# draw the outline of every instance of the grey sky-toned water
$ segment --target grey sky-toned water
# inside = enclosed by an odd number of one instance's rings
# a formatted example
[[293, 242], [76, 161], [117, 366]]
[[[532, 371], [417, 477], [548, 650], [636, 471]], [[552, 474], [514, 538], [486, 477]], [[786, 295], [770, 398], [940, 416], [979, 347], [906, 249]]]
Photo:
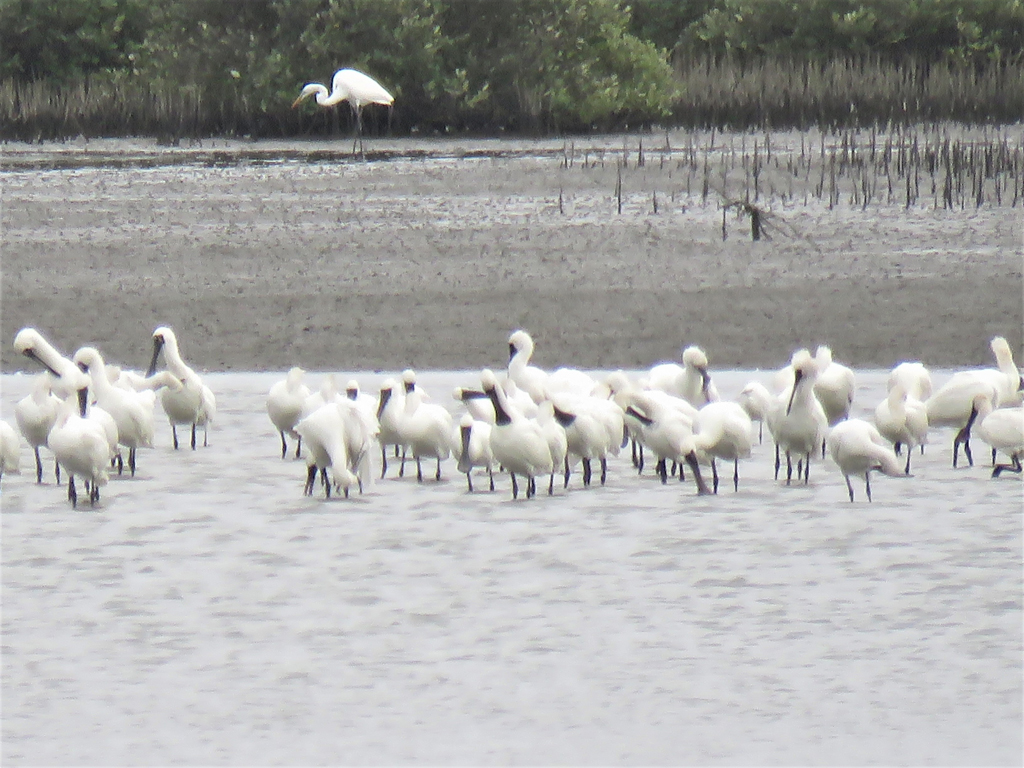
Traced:
[[[3, 477], [3, 756], [5, 765], [74, 764], [704, 764], [793, 765], [1019, 764], [1021, 760], [1021, 482], [1013, 475], [991, 480], [986, 446], [975, 443], [976, 467], [951, 469], [949, 430], [933, 430], [925, 456], [915, 456], [911, 479], [875, 477], [869, 505], [857, 480], [854, 504], [832, 460], [814, 461], [807, 487], [774, 482], [769, 436], [740, 467], [739, 493], [724, 485], [718, 497], [698, 498], [691, 482], [661, 485], [649, 470], [637, 477], [626, 453], [612, 461], [607, 485], [583, 489], [576, 472], [568, 490], [512, 502], [507, 477], [499, 474], [497, 491], [470, 494], [450, 459], [439, 483], [390, 476], [349, 499], [303, 498], [304, 463], [280, 458], [280, 444], [264, 409], [266, 392], [284, 374], [205, 374], [220, 406], [207, 449], [174, 451], [158, 405], [157, 446], [140, 452], [137, 478], [112, 478], [98, 508], [70, 508], [45, 449], [46, 483], [36, 486], [29, 449], [22, 447], [22, 474]], [[451, 387], [473, 383], [477, 373], [421, 372], [418, 379], [435, 400], [455, 410]], [[885, 371], [859, 371], [854, 415], [868, 416], [884, 394]], [[724, 398], [734, 397], [751, 378], [769, 382], [771, 373], [724, 370], [713, 375]], [[13, 404], [28, 392], [33, 377], [4, 375], [0, 415], [13, 421]], [[364, 390], [375, 391], [384, 374], [355, 374]], [[950, 372], [933, 372], [938, 387]]]

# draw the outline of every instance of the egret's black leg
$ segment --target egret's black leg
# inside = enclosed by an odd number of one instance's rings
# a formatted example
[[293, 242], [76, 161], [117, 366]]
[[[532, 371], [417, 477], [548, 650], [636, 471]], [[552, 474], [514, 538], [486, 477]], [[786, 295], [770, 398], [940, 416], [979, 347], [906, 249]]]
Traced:
[[848, 489], [849, 497], [851, 502], [855, 501], [854, 500], [854, 492], [850, 478], [848, 475], [844, 475]]
[[437, 460], [435, 477], [436, 481], [441, 481], [441, 460], [438, 456]]
[[136, 448], [129, 448], [129, 466], [131, 475], [134, 479], [136, 470]]
[[287, 452], [287, 445], [284, 430], [279, 432], [281, 439], [282, 448], [281, 457], [282, 459], [286, 458]]
[[172, 430], [173, 446], [175, 450], [178, 450], [179, 446], [178, 438], [176, 432], [176, 426], [172, 423]]
[[295, 457], [296, 459], [300, 458], [301, 446], [302, 438], [299, 436], [296, 443]]
[[196, 424], [193, 422], [191, 430], [191, 447], [194, 451], [196, 448]]
[[866, 471], [865, 475], [866, 493], [868, 501], [871, 502], [872, 498], [871, 496], [870, 481], [870, 471]]
[[716, 462], [714, 458], [712, 458], [711, 463], [712, 472], [713, 480], [713, 493], [716, 494], [718, 493], [719, 482], [719, 478], [717, 470]]
[[38, 446], [34, 447], [34, 451], [36, 466], [37, 483], [42, 484], [42, 476], [43, 470]]
[[734, 492], [738, 492], [738, 457], [734, 461]]
[[607, 476], [607, 457], [602, 457], [600, 461], [601, 469], [601, 482], [602, 486], [605, 485]]
[[582, 458], [583, 470], [583, 483], [586, 488], [590, 485], [592, 478], [592, 470], [590, 458]]
[[304, 489], [304, 495], [312, 496], [317, 472], [317, 467], [314, 465], [309, 465], [307, 472], [307, 477]]
[[513, 499], [517, 499], [518, 495], [518, 486], [516, 477], [515, 473], [510, 473], [511, 482], [512, 488]]
[[73, 509], [77, 504], [77, 493], [75, 485], [74, 476], [69, 473], [68, 498], [72, 502]]
[[781, 463], [780, 456], [780, 449], [778, 444], [776, 442], [775, 449], [775, 480], [777, 481], [779, 477]]

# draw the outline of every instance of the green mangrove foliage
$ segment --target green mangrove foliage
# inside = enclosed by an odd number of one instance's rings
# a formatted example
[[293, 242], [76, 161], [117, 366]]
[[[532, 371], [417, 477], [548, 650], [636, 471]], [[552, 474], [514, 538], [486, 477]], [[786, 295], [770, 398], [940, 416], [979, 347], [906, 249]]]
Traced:
[[[744, 126], [829, 125], [945, 119], [989, 122], [1020, 118], [1024, 91], [1020, 74], [1024, 44], [1024, 0], [633, 0], [365, 0], [0, 0], [0, 138], [34, 139], [78, 135], [154, 135], [168, 137], [216, 135], [286, 136], [328, 134], [349, 129], [347, 109], [322, 110], [309, 103], [293, 111], [291, 103], [305, 81], [326, 82], [340, 66], [357, 67], [378, 79], [396, 96], [392, 132], [575, 132], [651, 124]], [[366, 110], [369, 131], [383, 131], [388, 117], [384, 110]]]

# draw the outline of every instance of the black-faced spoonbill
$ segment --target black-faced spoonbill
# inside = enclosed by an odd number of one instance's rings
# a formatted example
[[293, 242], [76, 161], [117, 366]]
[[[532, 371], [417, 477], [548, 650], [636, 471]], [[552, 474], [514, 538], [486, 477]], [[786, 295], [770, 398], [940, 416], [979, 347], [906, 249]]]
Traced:
[[285, 379], [277, 382], [269, 390], [266, 406], [269, 418], [280, 434], [282, 450], [281, 455], [282, 459], [286, 458], [287, 450], [286, 434], [296, 440], [295, 459], [299, 458], [301, 451], [301, 436], [293, 429], [302, 416], [304, 403], [310, 395], [310, 391], [303, 381], [306, 372], [297, 366], [290, 369]]
[[182, 382], [182, 388], [176, 391], [170, 388], [165, 389], [161, 397], [161, 403], [172, 427], [173, 447], [179, 448], [176, 424], [191, 425], [191, 447], [196, 449], [196, 428], [201, 425], [204, 429], [204, 446], [207, 446], [206, 431], [216, 412], [216, 403], [214, 394], [202, 381], [198, 374], [185, 363], [180, 354], [177, 340], [172, 328], [159, 326], [153, 333], [153, 351], [147, 377], [154, 375], [161, 352], [164, 353], [168, 370]]
[[852, 474], [863, 475], [865, 479], [865, 487], [867, 498], [871, 502], [870, 471], [877, 470], [894, 477], [906, 477], [889, 445], [873, 425], [861, 419], [847, 419], [834, 426], [828, 435], [827, 442], [830, 454], [844, 476], [848, 489], [850, 501], [854, 502], [854, 493], [850, 478]]

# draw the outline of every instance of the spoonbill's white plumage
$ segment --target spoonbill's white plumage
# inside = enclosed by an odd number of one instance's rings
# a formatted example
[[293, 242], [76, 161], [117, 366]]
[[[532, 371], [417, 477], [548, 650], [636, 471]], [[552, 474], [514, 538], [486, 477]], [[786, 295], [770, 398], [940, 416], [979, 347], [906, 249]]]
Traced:
[[809, 467], [811, 455], [820, 449], [828, 429], [828, 421], [825, 412], [814, 391], [818, 373], [817, 363], [807, 350], [799, 350], [793, 356], [791, 363], [793, 371], [793, 383], [777, 400], [768, 421], [768, 425], [776, 444], [775, 476], [777, 480], [780, 466], [780, 450], [785, 452], [787, 460], [787, 485], [792, 481], [792, 459], [794, 455], [798, 457], [798, 481], [802, 471], [805, 484], [809, 482]]
[[673, 405], [670, 400], [681, 400], [655, 390], [637, 390], [632, 393], [625, 412], [641, 424], [641, 439], [646, 447], [658, 457], [658, 473], [663, 484], [667, 483], [667, 461], [679, 464], [684, 462], [690, 467], [699, 495], [710, 493], [700, 471], [693, 433], [693, 417], [680, 408]]
[[8, 421], [0, 421], [0, 479], [5, 474], [20, 474], [20, 439], [18, 433]]
[[753, 427], [752, 422], [746, 411], [740, 404], [726, 401], [709, 402], [698, 410], [697, 417], [692, 421], [693, 440], [698, 453], [710, 457], [713, 474], [713, 492], [718, 493], [718, 476], [715, 459], [732, 460], [734, 467], [734, 491], [738, 491], [738, 460], [747, 458], [751, 455]]
[[518, 497], [517, 475], [527, 479], [526, 495], [528, 499], [536, 494], [536, 476], [543, 474], [554, 476], [554, 465], [547, 437], [538, 421], [526, 417], [516, 409], [510, 406], [493, 371], [486, 369], [481, 372], [481, 388], [488, 394], [495, 412], [495, 423], [491, 431], [491, 448], [494, 459], [510, 473], [513, 500]]
[[178, 391], [166, 387], [161, 396], [161, 403], [171, 425], [174, 449], [179, 448], [176, 425], [191, 425], [191, 447], [196, 448], [196, 427], [204, 427], [204, 447], [207, 443], [205, 433], [216, 414], [216, 402], [214, 394], [203, 382], [200, 376], [184, 362], [179, 351], [178, 343], [174, 330], [163, 325], [153, 331], [153, 353], [147, 377], [154, 375], [161, 352], [163, 352], [167, 368], [183, 385]]
[[[589, 486], [592, 478], [592, 461], [598, 460], [601, 472], [600, 481], [603, 486], [607, 479], [608, 456], [618, 456], [621, 447], [625, 427], [623, 411], [614, 401], [593, 396], [575, 396], [568, 394], [557, 394], [551, 400], [565, 430], [567, 454], [581, 459], [583, 467], [583, 486]], [[568, 484], [568, 462], [565, 480]]]
[[827, 346], [822, 345], [817, 348], [815, 356], [818, 373], [814, 386], [814, 393], [824, 410], [830, 427], [849, 417], [853, 401], [856, 384], [855, 374], [850, 368], [834, 361], [831, 349]]
[[561, 367], [550, 373], [530, 364], [535, 347], [532, 337], [524, 330], [516, 330], [509, 337], [509, 348], [508, 379], [518, 388], [526, 392], [537, 405], [554, 393], [569, 393], [579, 395], [589, 395], [596, 385], [596, 381], [588, 374], [577, 369]]
[[395, 98], [379, 83], [371, 77], [355, 69], [344, 68], [336, 71], [332, 80], [332, 88], [330, 92], [322, 83], [309, 83], [304, 86], [291, 107], [296, 108], [305, 98], [314, 97], [317, 104], [323, 107], [331, 107], [345, 101], [349, 102], [355, 118], [353, 152], [355, 152], [357, 140], [362, 151], [362, 131], [361, 114], [363, 107], [369, 104], [376, 104], [392, 108]]
[[469, 493], [473, 493], [472, 470], [477, 467], [481, 467], [487, 470], [490, 491], [494, 491], [493, 463], [494, 459], [490, 443], [490, 437], [492, 429], [492, 423], [474, 418], [472, 414], [466, 413], [461, 417], [458, 429], [458, 442], [460, 446], [458, 466], [458, 471], [466, 474]]
[[357, 380], [351, 379], [345, 384], [344, 398], [357, 409], [363, 422], [363, 426], [370, 431], [375, 440], [379, 430], [379, 425], [376, 418], [377, 398], [362, 392]]
[[387, 470], [387, 446], [394, 446], [395, 456], [398, 457], [400, 449], [404, 447], [400, 426], [401, 419], [405, 409], [405, 397], [404, 388], [393, 378], [389, 377], [382, 382], [379, 389], [378, 404], [376, 415], [379, 426], [379, 433], [378, 437], [381, 448], [382, 465], [381, 478], [385, 477]]
[[696, 346], [689, 346], [683, 350], [681, 358], [683, 364], [665, 363], [654, 366], [648, 374], [648, 388], [663, 391], [685, 400], [697, 408], [719, 399], [719, 395], [708, 371], [708, 359], [704, 351]]
[[880, 471], [887, 475], [897, 477], [906, 476], [891, 448], [873, 424], [861, 419], [846, 419], [833, 427], [828, 435], [827, 442], [830, 454], [845, 478], [851, 503], [854, 501], [854, 492], [850, 479], [851, 475], [864, 475], [865, 487], [867, 498], [871, 502], [870, 471]]
[[929, 371], [921, 362], [902, 362], [894, 367], [890, 373], [887, 382], [887, 389], [892, 390], [897, 384], [901, 385], [908, 397], [924, 402], [932, 395], [932, 379]]
[[347, 498], [351, 487], [359, 485], [359, 479], [351, 469], [352, 462], [348, 452], [346, 433], [346, 420], [338, 402], [333, 400], [324, 404], [298, 421], [294, 429], [302, 438], [306, 445], [307, 476], [304, 493], [312, 497], [318, 470], [325, 490], [325, 495], [330, 498], [332, 486], [343, 491]]
[[58, 397], [62, 398], [70, 394], [76, 394], [76, 386], [80, 380], [78, 367], [69, 359], [59, 352], [34, 328], [22, 328], [14, 339], [14, 348], [19, 353], [39, 364], [52, 375], [51, 388]]
[[[52, 376], [51, 386], [54, 392], [65, 398], [74, 397], [81, 399], [80, 410], [80, 417], [97, 425], [104, 436], [108, 447], [108, 458], [111, 462], [120, 456], [118, 445], [119, 440], [116, 423], [111, 415], [100, 407], [88, 407], [87, 395], [92, 382], [74, 362], [61, 354], [37, 331], [31, 328], [23, 328], [16, 336], [14, 344], [16, 350], [20, 353], [42, 365]], [[73, 488], [69, 487], [69, 499]], [[50, 446], [56, 457], [56, 451]], [[62, 465], [58, 457], [58, 464]]]
[[[75, 353], [74, 362], [91, 377], [93, 383], [92, 392], [95, 406], [111, 415], [117, 430], [117, 442], [129, 449], [128, 462], [131, 475], [135, 476], [137, 465], [137, 449], [141, 447], [153, 447], [154, 417], [151, 399], [134, 391], [115, 386], [108, 376], [103, 358], [99, 351], [92, 347], [82, 347]], [[123, 464], [118, 453], [120, 475]]]
[[971, 430], [977, 416], [973, 400], [979, 395], [989, 395], [993, 408], [1019, 404], [1024, 382], [1015, 364], [1008, 344], [1003, 337], [994, 337], [989, 345], [999, 365], [998, 369], [972, 369], [957, 372], [935, 392], [925, 403], [930, 427], [952, 427], [958, 429], [953, 442], [953, 467], [957, 467], [959, 447], [963, 445], [969, 465], [973, 466], [973, 458], [970, 448]]
[[449, 457], [453, 450], [459, 449], [452, 445], [453, 421], [451, 413], [444, 407], [434, 403], [424, 402], [425, 398], [423, 391], [416, 386], [414, 371], [406, 370], [403, 374], [403, 383], [405, 390], [405, 408], [399, 422], [399, 430], [403, 442], [411, 451], [417, 466], [417, 481], [423, 481], [421, 458], [436, 458], [435, 480], [441, 481], [441, 462]]
[[[51, 386], [52, 379], [49, 373], [43, 373], [36, 378], [31, 392], [15, 404], [15, 419], [21, 433], [33, 451], [35, 460], [37, 482], [41, 484], [43, 468], [39, 448], [47, 445], [48, 436], [56, 419], [61, 401], [52, 391]], [[60, 483], [59, 464], [55, 464], [57, 483]]]
[[993, 409], [991, 396], [979, 393], [974, 399], [974, 408], [977, 413], [976, 428], [978, 436], [996, 452], [1005, 452], [1010, 458], [1011, 464], [994, 464], [992, 476], [997, 478], [1004, 469], [1016, 473], [1022, 473], [1021, 458], [1024, 454], [1024, 409], [1020, 406]]
[[1011, 349], [1004, 337], [994, 337], [990, 343], [990, 347], [998, 365], [998, 370], [1002, 377], [995, 380], [999, 391], [999, 407], [1005, 407], [1021, 405], [1024, 400], [1024, 379], [1014, 361]]
[[773, 407], [774, 399], [767, 387], [760, 382], [752, 381], [745, 385], [738, 396], [737, 401], [747, 414], [751, 421], [758, 423], [758, 442], [761, 443], [763, 438], [763, 429], [764, 423]]
[[905, 383], [897, 381], [889, 391], [886, 399], [879, 403], [875, 410], [875, 423], [878, 430], [883, 437], [893, 444], [898, 456], [901, 446], [905, 446], [907, 450], [905, 473], [910, 474], [911, 455], [914, 447], [923, 446], [927, 443], [928, 425], [927, 410], [923, 402], [909, 394], [905, 389]]
[[290, 369], [284, 379], [273, 384], [269, 391], [266, 406], [269, 418], [280, 435], [282, 447], [282, 459], [286, 458], [287, 450], [286, 434], [296, 440], [295, 458], [299, 458], [301, 450], [301, 437], [294, 429], [302, 415], [305, 402], [311, 392], [304, 382], [305, 371], [297, 366]]
[[[107, 483], [111, 449], [110, 437], [98, 419], [85, 417], [88, 400], [88, 390], [92, 382], [89, 376], [73, 365], [62, 377], [71, 392], [63, 401], [48, 439], [48, 445], [68, 476], [68, 497], [74, 508], [77, 504], [76, 476], [81, 477], [88, 488], [90, 504], [94, 505], [99, 499], [100, 487]], [[115, 427], [114, 445], [117, 440]]]
[[495, 419], [495, 413], [489, 397], [480, 389], [458, 386], [453, 389], [453, 399], [463, 404], [473, 420], [493, 424]]

